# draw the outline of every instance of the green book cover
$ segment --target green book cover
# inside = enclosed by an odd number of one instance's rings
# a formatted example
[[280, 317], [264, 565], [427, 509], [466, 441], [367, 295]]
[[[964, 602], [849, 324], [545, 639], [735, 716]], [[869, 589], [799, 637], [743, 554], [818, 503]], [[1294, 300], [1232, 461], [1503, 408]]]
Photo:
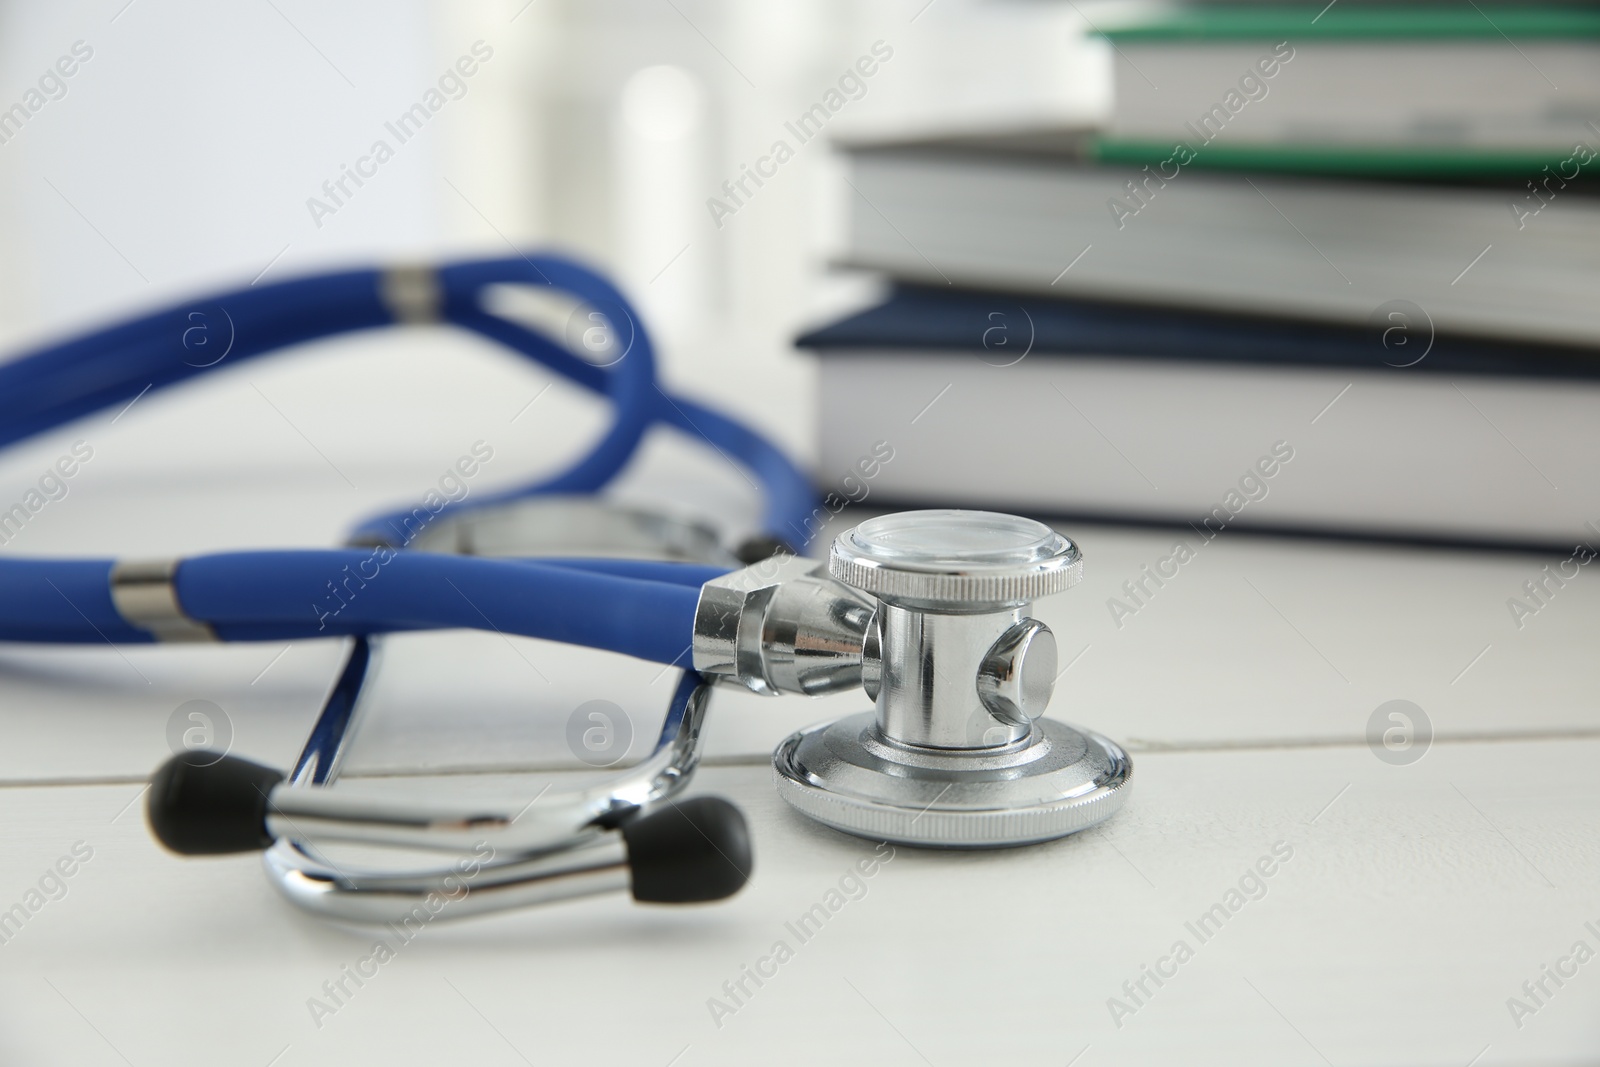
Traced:
[[1532, 40], [1600, 37], [1600, 11], [1582, 7], [1477, 5], [1342, 4], [1337, 2], [1321, 9], [1316, 5], [1190, 5], [1121, 26], [1102, 28], [1098, 34], [1117, 43], [1294, 39], [1297, 43], [1322, 40], [1482, 38]]
[[[1184, 165], [1204, 169], [1447, 182], [1512, 181], [1519, 183], [1539, 178], [1546, 167], [1566, 176], [1595, 157], [1595, 150], [1583, 145], [1588, 157], [1573, 158], [1579, 147], [1556, 150], [1498, 150], [1407, 145], [1387, 146], [1354, 146], [1282, 143], [1191, 145], [1192, 158]], [[1101, 162], [1138, 166], [1159, 164], [1173, 157], [1176, 143], [1096, 137], [1087, 153]]]

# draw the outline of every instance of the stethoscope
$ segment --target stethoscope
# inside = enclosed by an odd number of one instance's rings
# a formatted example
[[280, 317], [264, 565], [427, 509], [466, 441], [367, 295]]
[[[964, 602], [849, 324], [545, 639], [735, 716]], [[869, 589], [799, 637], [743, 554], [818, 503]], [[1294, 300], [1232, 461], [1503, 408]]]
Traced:
[[[331, 919], [404, 924], [625, 889], [642, 902], [716, 901], [739, 890], [751, 872], [750, 836], [740, 811], [721, 797], [677, 798], [696, 768], [711, 685], [734, 684], [762, 694], [865, 691], [873, 709], [791, 734], [773, 754], [778, 793], [807, 817], [860, 838], [921, 846], [976, 849], [1040, 843], [1107, 819], [1126, 797], [1132, 762], [1115, 742], [1043, 717], [1058, 674], [1054, 634], [1028, 613], [1033, 600], [1069, 589], [1083, 574], [1080, 548], [1044, 524], [1013, 516], [957, 509], [907, 512], [868, 519], [836, 538], [826, 563], [792, 554], [824, 512], [804, 476], [775, 446], [735, 420], [660, 388], [650, 339], [622, 294], [595, 273], [560, 257], [530, 257], [330, 274], [207, 297], [0, 364], [0, 447], [215, 368], [330, 335], [397, 324], [448, 323], [481, 334], [611, 400], [614, 420], [590, 452], [554, 478], [453, 504], [438, 498], [362, 521], [344, 549], [229, 552], [166, 560], [0, 559], [0, 640], [81, 644], [350, 638], [349, 653], [298, 759], [287, 774], [221, 752], [184, 751], [155, 772], [146, 798], [149, 828], [170, 850], [190, 856], [262, 850], [270, 879], [295, 904]], [[383, 654], [382, 634], [448, 628], [486, 629], [603, 649], [683, 669], [652, 754], [608, 781], [496, 806], [446, 799], [400, 800], [353, 783], [333, 784], [367, 707], [362, 684]], [[765, 489], [765, 534], [726, 549], [708, 527], [596, 496], [630, 460], [649, 427], [672, 425], [748, 468]], [[542, 287], [574, 298], [613, 335], [606, 367], [585, 359], [538, 331], [484, 310], [484, 289], [507, 284]], [[231, 325], [226, 359], [196, 360], [187, 339], [196, 305], [219, 310]], [[350, 845], [394, 849], [389, 864], [334, 858]], [[411, 859], [420, 853], [448, 853], [450, 862]]]

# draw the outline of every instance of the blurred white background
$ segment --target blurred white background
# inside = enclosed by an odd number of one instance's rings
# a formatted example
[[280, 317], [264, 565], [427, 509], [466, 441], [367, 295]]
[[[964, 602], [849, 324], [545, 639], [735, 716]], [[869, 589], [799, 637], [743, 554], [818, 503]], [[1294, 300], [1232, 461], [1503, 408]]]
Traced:
[[[1090, 119], [1106, 106], [1107, 61], [1077, 5], [1020, 0], [581, 0], [353, 0], [335, 4], [272, 0], [217, 5], [191, 0], [102, 0], [46, 4], [0, 1], [0, 109], [16, 102], [79, 40], [93, 55], [0, 150], [0, 352], [10, 352], [189, 294], [347, 264], [555, 248], [573, 251], [611, 273], [642, 307], [663, 348], [663, 376], [675, 387], [739, 411], [805, 460], [811, 458], [810, 367], [789, 345], [797, 327], [863, 296], [866, 281], [828, 275], [825, 266], [849, 193], [825, 139]], [[126, 474], [267, 459], [277, 441], [287, 457], [295, 446], [262, 397], [341, 465], [361, 466], [360, 441], [397, 463], [423, 462], [415, 423], [445, 423], [503, 389], [533, 395], [541, 381], [480, 377], [441, 387], [437, 355], [403, 364], [391, 341], [345, 345], [339, 361], [274, 361], [144, 405], [118, 426]], [[719, 227], [706, 202], [780, 138], [796, 143], [783, 126], [821, 98], [878, 41], [893, 54], [841, 112]], [[478, 42], [491, 53], [464, 88], [335, 212], [316, 217], [307, 202], [357, 161], [397, 118]], [[450, 434], [425, 453], [461, 450]], [[417, 373], [378, 373], [399, 363]]]

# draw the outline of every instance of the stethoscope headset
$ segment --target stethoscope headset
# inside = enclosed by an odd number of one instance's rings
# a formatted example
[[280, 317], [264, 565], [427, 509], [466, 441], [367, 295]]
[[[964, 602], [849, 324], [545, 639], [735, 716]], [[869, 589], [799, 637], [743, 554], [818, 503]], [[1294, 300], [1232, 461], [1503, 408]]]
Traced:
[[[155, 772], [147, 796], [148, 824], [163, 845], [186, 856], [264, 850], [269, 877], [294, 904], [335, 919], [393, 923], [446, 899], [451, 917], [614, 890], [660, 904], [718, 900], [739, 890], [751, 872], [750, 834], [738, 809], [720, 797], [677, 798], [695, 769], [711, 682], [720, 680], [762, 693], [865, 690], [876, 710], [791, 735], [773, 756], [778, 791], [799, 811], [850, 834], [917, 845], [981, 848], [1048, 840], [1098, 822], [1120, 806], [1132, 768], [1123, 750], [1106, 739], [1040, 717], [1055, 681], [1055, 642], [1047, 626], [1025, 615], [1031, 600], [1075, 585], [1083, 567], [1077, 546], [1038, 522], [981, 512], [917, 511], [868, 520], [835, 541], [827, 565], [794, 555], [821, 513], [807, 477], [777, 448], [739, 421], [661, 388], [650, 338], [623, 295], [597, 274], [562, 257], [535, 255], [441, 266], [347, 271], [240, 290], [182, 304], [0, 364], [0, 448], [199, 375], [328, 336], [399, 325], [449, 324], [487, 338], [610, 400], [613, 420], [589, 452], [553, 477], [492, 494], [399, 509], [361, 521], [343, 549], [221, 552], [168, 560], [0, 558], [0, 640], [68, 644], [349, 639], [349, 653], [299, 757], [288, 774], [221, 752], [183, 751]], [[396, 798], [334, 781], [366, 707], [362, 687], [390, 632], [476, 628], [603, 649], [683, 669], [652, 754], [601, 785], [548, 791], [532, 804]], [[705, 526], [598, 498], [657, 423], [678, 429], [749, 469], [765, 490], [764, 532], [728, 549]], [[601, 367], [533, 328], [486, 310], [486, 291], [500, 285], [533, 286], [571, 298], [606, 323], [613, 353]], [[449, 854], [450, 863], [372, 867], [333, 860], [327, 848], [347, 844]], [[188, 344], [196, 306], [223, 310], [232, 338], [225, 359], [198, 360]], [[320, 608], [340, 575], [377, 561], [384, 575], [332, 612]]]

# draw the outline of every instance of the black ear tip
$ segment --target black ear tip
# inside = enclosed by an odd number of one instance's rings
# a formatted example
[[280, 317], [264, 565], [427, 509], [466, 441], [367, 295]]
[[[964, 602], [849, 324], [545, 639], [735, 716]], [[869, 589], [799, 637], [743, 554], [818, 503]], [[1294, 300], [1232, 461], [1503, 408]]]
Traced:
[[273, 842], [265, 827], [270, 790], [284, 780], [280, 772], [237, 757], [192, 751], [168, 760], [152, 777], [147, 797], [147, 818], [152, 833], [166, 848], [183, 855], [223, 854], [264, 849]]
[[632, 895], [641, 902], [686, 903], [716, 901], [733, 895], [748, 881], [753, 865], [748, 827], [740, 810], [726, 799], [706, 796], [670, 803], [623, 823], [621, 827], [627, 846], [632, 874]]

